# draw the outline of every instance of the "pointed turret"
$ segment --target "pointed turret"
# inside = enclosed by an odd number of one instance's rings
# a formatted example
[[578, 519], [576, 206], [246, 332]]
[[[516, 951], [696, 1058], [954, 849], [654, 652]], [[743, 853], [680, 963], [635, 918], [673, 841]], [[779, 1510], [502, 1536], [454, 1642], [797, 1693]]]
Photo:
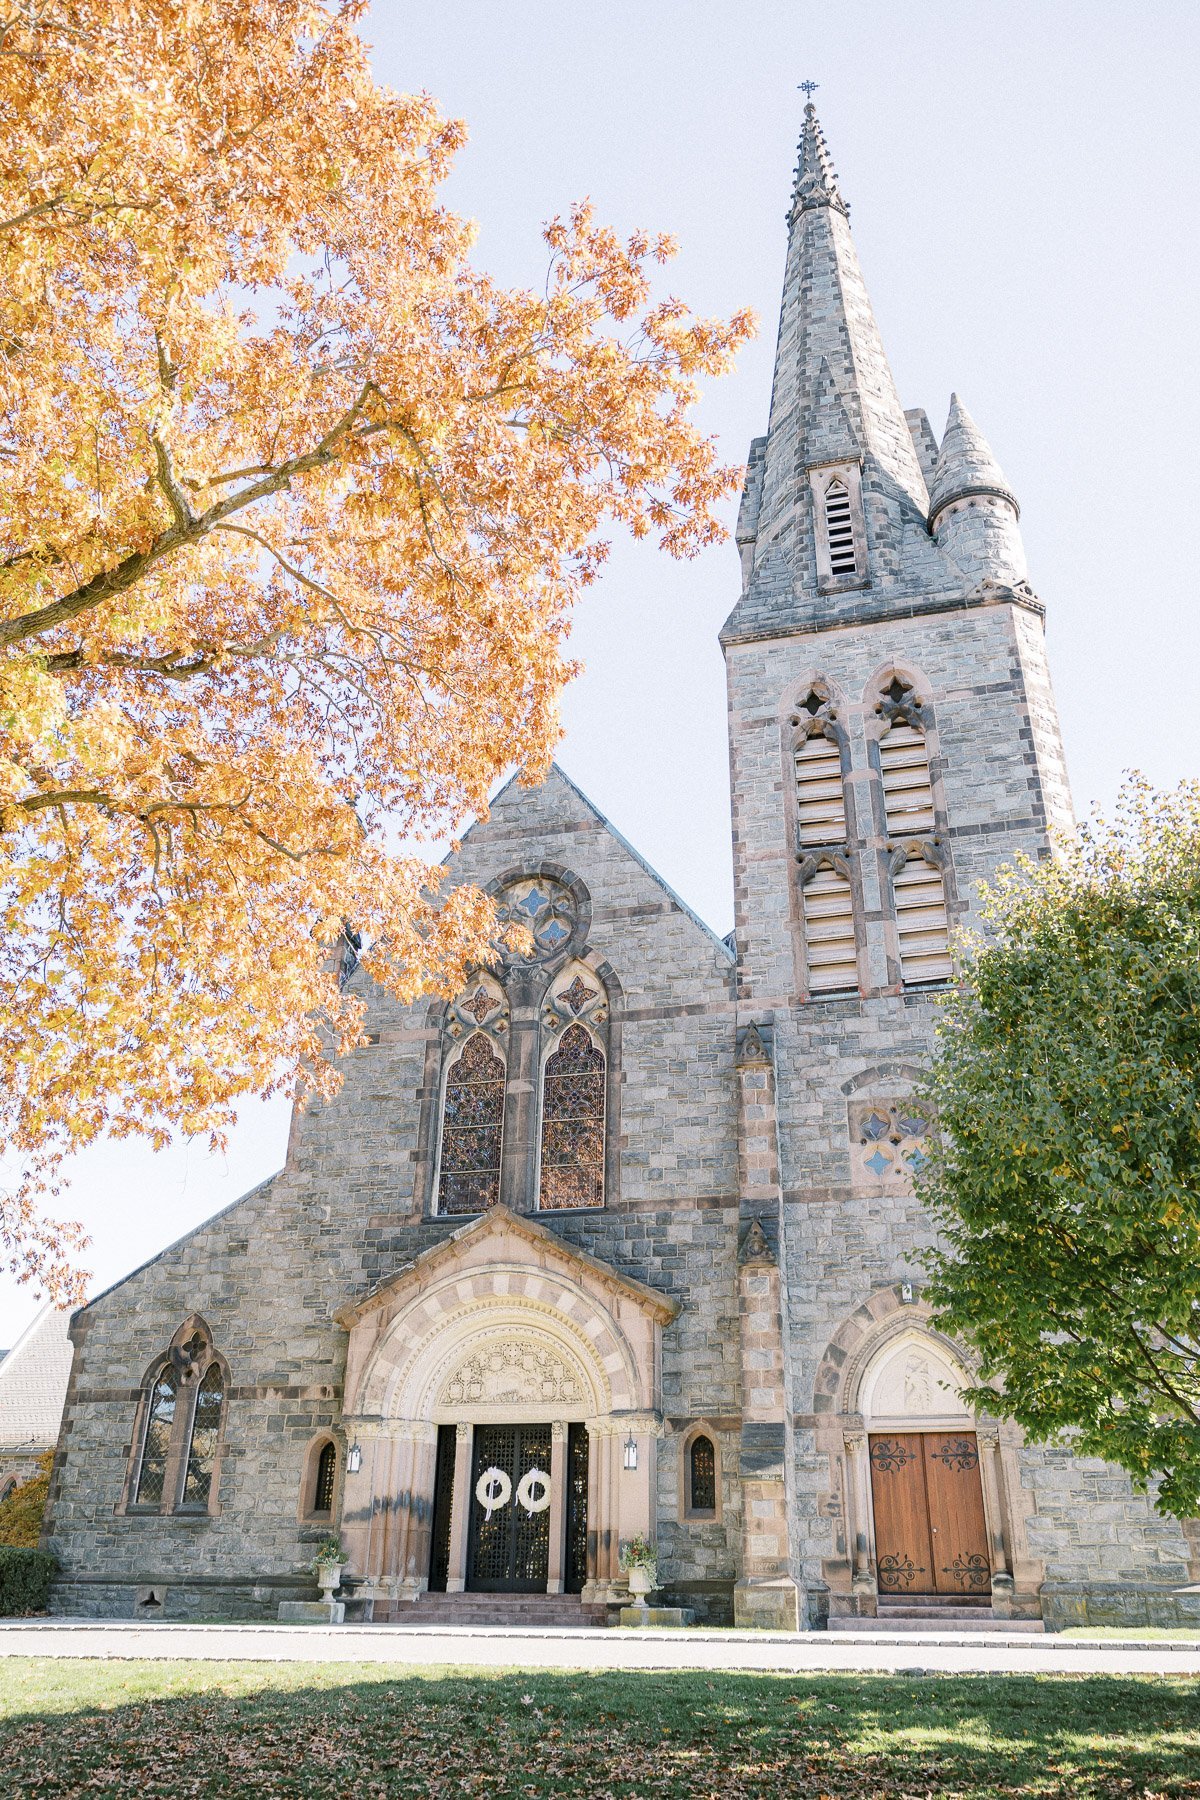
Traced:
[[[788, 221], [789, 238], [768, 434], [754, 445], [738, 529], [746, 591], [725, 636], [814, 621], [815, 604], [829, 594], [937, 579], [937, 559], [927, 536], [928, 497], [925, 479], [882, 343], [850, 231], [849, 213], [819, 120], [811, 103], [806, 107]], [[825, 513], [831, 483], [843, 525], [835, 543]]]
[[1019, 509], [1015, 496], [1001, 472], [988, 443], [955, 392], [951, 397], [950, 410], [931, 485], [929, 521], [931, 530], [936, 529], [937, 517], [944, 507], [967, 496], [989, 494], [1008, 502], [1019, 518]]
[[939, 546], [969, 578], [995, 580], [1011, 586], [1027, 579], [1024, 550], [1018, 526], [1019, 508], [1015, 495], [1001, 471], [989, 445], [956, 394], [952, 395], [946, 429], [933, 473], [930, 492], [929, 527]]

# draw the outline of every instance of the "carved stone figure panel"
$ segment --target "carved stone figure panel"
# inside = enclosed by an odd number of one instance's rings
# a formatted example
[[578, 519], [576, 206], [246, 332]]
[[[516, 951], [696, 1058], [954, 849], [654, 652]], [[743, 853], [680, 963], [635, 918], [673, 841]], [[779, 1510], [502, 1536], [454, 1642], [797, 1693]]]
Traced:
[[438, 1400], [439, 1407], [472, 1409], [523, 1405], [577, 1408], [588, 1405], [588, 1396], [576, 1370], [550, 1346], [530, 1340], [511, 1339], [490, 1344], [472, 1353], [445, 1382]]

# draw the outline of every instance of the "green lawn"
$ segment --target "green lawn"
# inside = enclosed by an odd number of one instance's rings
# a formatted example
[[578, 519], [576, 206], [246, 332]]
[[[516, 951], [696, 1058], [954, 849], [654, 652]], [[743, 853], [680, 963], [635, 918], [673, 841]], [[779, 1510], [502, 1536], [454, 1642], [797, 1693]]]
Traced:
[[17, 1659], [0, 1661], [0, 1795], [108, 1795], [171, 1796], [481, 1796], [483, 1800], [570, 1795], [739, 1800], [747, 1796], [963, 1797], [1200, 1797], [1200, 1681], [1174, 1678], [664, 1674], [502, 1673], [436, 1669], [414, 1676], [377, 1666]]

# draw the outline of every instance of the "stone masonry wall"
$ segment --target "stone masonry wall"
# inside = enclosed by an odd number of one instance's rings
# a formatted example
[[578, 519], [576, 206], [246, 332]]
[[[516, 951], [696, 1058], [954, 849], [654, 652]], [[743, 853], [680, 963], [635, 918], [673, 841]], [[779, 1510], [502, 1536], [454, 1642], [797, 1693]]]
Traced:
[[[348, 1058], [342, 1093], [296, 1120], [286, 1169], [87, 1308], [76, 1320], [77, 1352], [56, 1468], [49, 1542], [64, 1566], [58, 1605], [68, 1611], [132, 1611], [137, 1587], [166, 1585], [168, 1615], [273, 1613], [279, 1594], [307, 1587], [307, 1564], [325, 1528], [299, 1523], [301, 1469], [314, 1432], [338, 1426], [346, 1336], [331, 1320], [334, 1307], [373, 1288], [462, 1221], [426, 1217], [420, 1139], [432, 1033], [429, 1003], [404, 1009], [376, 991], [364, 1029], [374, 1041]], [[621, 1136], [619, 1178], [611, 1204], [600, 1212], [543, 1215], [552, 1231], [683, 1302], [679, 1318], [663, 1334], [663, 1386], [669, 1433], [682, 1432], [694, 1416], [736, 1416], [738, 1405], [735, 1260], [737, 1219], [731, 963], [725, 948], [677, 902], [560, 776], [533, 793], [510, 788], [463, 846], [461, 876], [481, 880], [543, 860], [557, 861], [584, 879], [592, 901], [591, 947], [612, 965], [620, 980]], [[201, 1313], [232, 1370], [218, 1514], [211, 1517], [117, 1516], [141, 1382], [184, 1318]], [[697, 1583], [701, 1608], [731, 1589], [739, 1505], [730, 1485], [720, 1524], [681, 1523], [677, 1514], [675, 1445], [668, 1435], [658, 1462], [665, 1522], [664, 1569], [677, 1584]]]

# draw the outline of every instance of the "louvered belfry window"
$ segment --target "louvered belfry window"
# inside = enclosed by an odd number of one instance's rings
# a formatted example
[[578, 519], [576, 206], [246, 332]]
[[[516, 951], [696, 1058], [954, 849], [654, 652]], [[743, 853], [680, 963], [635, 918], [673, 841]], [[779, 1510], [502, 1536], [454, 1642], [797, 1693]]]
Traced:
[[936, 825], [926, 740], [923, 732], [904, 719], [897, 719], [879, 743], [887, 827], [896, 858], [904, 854], [892, 877], [902, 978], [907, 986], [947, 979], [952, 973], [943, 873], [926, 852]]
[[852, 889], [848, 875], [832, 865], [822, 865], [803, 883], [802, 896], [808, 971], [808, 987], [814, 993], [851, 991], [857, 988], [858, 980]]
[[825, 524], [831, 571], [834, 577], [857, 574], [857, 566], [850, 498], [847, 488], [841, 481], [832, 480], [825, 491]]
[[840, 749], [836, 741], [820, 733], [813, 733], [795, 751], [795, 767], [800, 846], [810, 848], [844, 843], [846, 834], [846, 820]]
[[856, 990], [858, 978], [852, 887], [844, 862], [847, 828], [846, 804], [839, 743], [819, 728], [827, 705], [815, 691], [805, 703], [805, 709], [818, 723], [794, 748], [799, 853], [802, 861], [801, 894], [809, 989], [813, 994]]

